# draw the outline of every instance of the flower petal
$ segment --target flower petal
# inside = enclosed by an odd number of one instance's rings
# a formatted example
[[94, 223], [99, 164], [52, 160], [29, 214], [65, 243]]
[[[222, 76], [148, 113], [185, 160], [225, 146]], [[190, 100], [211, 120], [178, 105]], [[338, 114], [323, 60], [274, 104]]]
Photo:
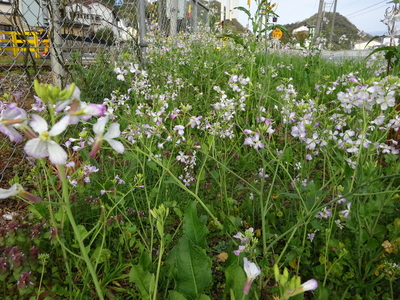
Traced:
[[64, 116], [59, 122], [55, 124], [49, 132], [50, 136], [56, 136], [60, 134], [66, 129], [70, 122], [70, 119], [68, 115], [66, 116]]
[[106, 108], [107, 107], [103, 104], [88, 104], [84, 109], [84, 113], [87, 115], [96, 116], [100, 116], [104, 115]]
[[12, 127], [11, 126], [7, 126], [3, 125], [0, 121], [0, 132], [1, 132], [6, 135], [10, 138], [10, 141], [18, 143], [22, 141], [23, 140], [23, 136]]
[[311, 279], [307, 281], [302, 284], [301, 286], [304, 292], [305, 291], [309, 291], [314, 290], [318, 287], [318, 283], [315, 279]]
[[108, 121], [108, 117], [101, 117], [97, 120], [96, 124], [93, 125], [93, 131], [98, 135], [103, 135], [105, 128], [105, 126]]
[[246, 257], [243, 258], [244, 262], [244, 269], [247, 276], [248, 280], [254, 280], [261, 272], [260, 268], [254, 263], [249, 261]]
[[48, 146], [49, 158], [52, 163], [56, 165], [62, 165], [66, 164], [67, 158], [68, 160], [68, 155], [66, 151], [58, 144], [54, 141], [50, 140], [49, 142], [48, 140]]
[[41, 117], [39, 115], [33, 114], [31, 115], [32, 121], [29, 123], [33, 130], [37, 132], [38, 133], [40, 133], [44, 131], [48, 131], [48, 125], [46, 121]]
[[47, 143], [43, 141], [39, 138], [35, 138], [30, 140], [25, 144], [25, 145], [24, 149], [27, 154], [35, 158], [43, 158], [48, 156], [49, 154], [47, 148]]
[[55, 105], [55, 110], [56, 112], [60, 112], [62, 111], [73, 102], [72, 101], [71, 99], [63, 101], [58, 101]]
[[5, 120], [23, 119], [27, 119], [25, 110], [22, 109], [17, 107], [9, 107], [4, 111], [3, 112], [1, 118]]
[[8, 189], [4, 189], [0, 188], [0, 199], [6, 199], [12, 196], [16, 196], [22, 190], [23, 190], [22, 186], [19, 184], [14, 184]]
[[111, 139], [105, 139], [115, 151], [119, 153], [123, 153], [124, 151], [124, 146], [121, 142]]
[[115, 138], [120, 136], [120, 124], [118, 123], [112, 123], [109, 127], [107, 133], [102, 137], [106, 140]]

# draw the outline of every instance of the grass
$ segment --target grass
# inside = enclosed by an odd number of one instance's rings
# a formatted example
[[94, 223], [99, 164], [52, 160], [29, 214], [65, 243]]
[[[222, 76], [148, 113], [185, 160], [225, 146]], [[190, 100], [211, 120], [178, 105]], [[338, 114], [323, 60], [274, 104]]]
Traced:
[[[25, 220], [16, 220], [17, 230], [8, 223], [0, 238], [7, 247], [0, 258], [7, 262], [0, 273], [3, 280], [3, 299], [19, 296], [41, 297], [59, 294], [74, 299], [99, 298], [122, 299], [267, 299], [288, 297], [288, 290], [302, 294], [300, 283], [313, 278], [319, 283], [318, 289], [306, 294], [307, 299], [394, 299], [398, 291], [398, 246], [400, 227], [397, 211], [399, 203], [399, 174], [397, 140], [398, 121], [397, 106], [399, 78], [375, 74], [382, 62], [351, 61], [337, 62], [321, 59], [318, 52], [304, 56], [270, 53], [264, 47], [251, 52], [233, 43], [205, 35], [171, 39], [151, 40], [145, 69], [127, 52], [116, 58], [117, 65], [107, 63], [107, 58], [87, 69], [75, 68], [74, 78], [81, 90], [81, 101], [106, 103], [109, 121], [120, 124], [124, 153], [117, 153], [105, 142], [95, 158], [89, 155], [96, 117], [70, 126], [64, 135], [56, 138], [63, 147], [69, 137], [68, 156], [69, 167], [54, 169], [47, 159], [37, 160], [28, 177], [13, 180], [21, 184], [33, 183], [36, 188], [28, 190], [45, 200], [29, 206], [32, 213], [29, 224], [38, 230], [33, 235]], [[242, 265], [244, 256], [261, 269], [248, 294], [242, 292], [247, 277]], [[44, 263], [29, 251], [34, 246], [51, 257]], [[49, 112], [54, 122], [60, 119], [62, 114], [53, 115]], [[282, 271], [288, 275], [279, 276], [275, 266]], [[16, 253], [23, 253], [25, 258], [16, 259]], [[101, 71], [103, 78], [94, 75]]]

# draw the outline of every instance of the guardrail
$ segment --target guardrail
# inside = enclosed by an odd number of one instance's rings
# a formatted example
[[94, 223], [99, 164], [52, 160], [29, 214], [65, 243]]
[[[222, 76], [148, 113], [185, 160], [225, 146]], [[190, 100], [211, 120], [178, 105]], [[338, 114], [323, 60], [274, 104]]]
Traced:
[[35, 58], [39, 58], [43, 55], [47, 54], [49, 50], [49, 42], [48, 38], [37, 32], [31, 32], [27, 31], [23, 32], [9, 31], [0, 31], [0, 46], [1, 52], [6, 51], [11, 52], [14, 56], [18, 56], [20, 53], [24, 53], [28, 51], [32, 52]]

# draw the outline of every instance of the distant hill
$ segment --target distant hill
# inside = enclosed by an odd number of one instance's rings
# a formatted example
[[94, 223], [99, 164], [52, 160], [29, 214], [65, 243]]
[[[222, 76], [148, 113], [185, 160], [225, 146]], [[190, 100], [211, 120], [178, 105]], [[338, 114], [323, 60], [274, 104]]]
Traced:
[[[354, 44], [358, 42], [368, 41], [372, 36], [364, 33], [364, 36], [360, 36], [360, 30], [345, 17], [339, 13], [336, 13], [332, 41], [331, 49], [335, 50], [346, 49], [351, 49]], [[317, 13], [309, 18], [303, 21], [284, 25], [290, 33], [295, 29], [301, 26], [316, 25], [317, 23]], [[331, 30], [332, 26], [332, 21], [333, 13], [325, 12], [324, 16], [324, 20], [322, 23], [322, 35], [329, 40]], [[289, 40], [286, 36], [284, 40]], [[346, 39], [343, 39], [344, 35], [346, 36]], [[304, 38], [300, 36], [299, 39]]]
[[[224, 20], [223, 24], [221, 24], [226, 31], [230, 31], [236, 34], [245, 32], [248, 30], [235, 18], [231, 20]], [[210, 24], [213, 29], [214, 24], [219, 23], [220, 19], [220, 17], [221, 3], [217, 1], [211, 1], [210, 4]]]

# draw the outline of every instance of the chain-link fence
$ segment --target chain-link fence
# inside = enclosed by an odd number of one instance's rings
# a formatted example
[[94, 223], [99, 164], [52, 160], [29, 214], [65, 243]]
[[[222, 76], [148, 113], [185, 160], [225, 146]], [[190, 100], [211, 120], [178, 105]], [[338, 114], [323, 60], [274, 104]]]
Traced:
[[[75, 70], [85, 70], [85, 81], [88, 86], [99, 86], [90, 84], [105, 76], [102, 62], [110, 64], [120, 51], [126, 51], [140, 57], [145, 51], [148, 43], [146, 37], [149, 33], [170, 36], [182, 32], [197, 32], [202, 24], [208, 26], [209, 5], [197, 0], [161, 0], [149, 2], [145, 0], [89, 0], [85, 1], [67, 0], [0, 0], [0, 112], [4, 103], [17, 102], [19, 106], [29, 110], [34, 100], [33, 93], [33, 82], [35, 78], [41, 82], [57, 84], [63, 86], [72, 81]], [[21, 161], [22, 151], [2, 136], [0, 143], [0, 185], [4, 186], [7, 180], [16, 173], [16, 167]]]

